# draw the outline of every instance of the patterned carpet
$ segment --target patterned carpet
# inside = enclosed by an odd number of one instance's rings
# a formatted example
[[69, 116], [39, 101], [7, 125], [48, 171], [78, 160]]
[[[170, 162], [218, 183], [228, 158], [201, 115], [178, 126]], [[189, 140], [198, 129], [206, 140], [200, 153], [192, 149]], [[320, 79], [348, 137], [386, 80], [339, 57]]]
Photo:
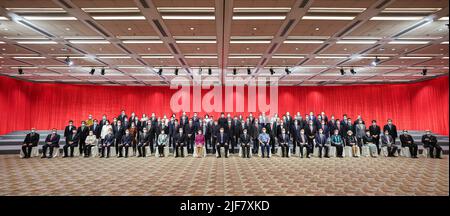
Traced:
[[313, 158], [309, 159], [273, 157], [269, 159], [256, 158], [244, 159], [234, 156], [227, 159], [210, 156], [203, 158], [154, 158], [87, 158], [21, 159], [15, 155], [0, 155], [0, 195], [164, 195], [327, 195], [449, 195], [449, 161], [448, 156], [440, 160], [422, 158], [418, 159], [400, 158], [335, 158], [325, 159]]

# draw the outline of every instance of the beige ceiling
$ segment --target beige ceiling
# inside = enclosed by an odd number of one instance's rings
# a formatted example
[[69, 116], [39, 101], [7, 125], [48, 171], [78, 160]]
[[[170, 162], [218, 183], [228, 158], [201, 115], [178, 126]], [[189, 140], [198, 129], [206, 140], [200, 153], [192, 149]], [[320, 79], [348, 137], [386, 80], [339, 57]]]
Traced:
[[[0, 0], [0, 75], [37, 82], [92, 83], [102, 85], [169, 85], [174, 78], [183, 77], [188, 84], [198, 73], [219, 83], [231, 80], [264, 77], [278, 78], [278, 85], [294, 86], [303, 85], [344, 85], [364, 83], [401, 83], [414, 82], [448, 74], [449, 6], [446, 0], [236, 0]], [[68, 56], [74, 62], [70, 67], [64, 61]], [[378, 57], [381, 61], [376, 67], [370, 64]], [[341, 75], [340, 69], [346, 70], [346, 75]], [[421, 73], [425, 68], [428, 72], [426, 76]], [[25, 74], [17, 73], [20, 67]], [[353, 69], [357, 74], [351, 74], [349, 69]], [[103, 68], [106, 75], [99, 74]], [[94, 75], [90, 74], [91, 69], [95, 69]]]

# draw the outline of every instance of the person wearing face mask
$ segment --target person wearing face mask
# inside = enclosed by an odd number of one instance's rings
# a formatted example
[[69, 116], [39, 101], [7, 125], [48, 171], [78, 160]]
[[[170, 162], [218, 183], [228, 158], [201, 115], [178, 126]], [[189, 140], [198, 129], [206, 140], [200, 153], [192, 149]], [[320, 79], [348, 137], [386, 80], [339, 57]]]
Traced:
[[379, 145], [379, 142], [381, 130], [380, 126], [377, 125], [376, 120], [372, 120], [372, 124], [369, 128], [370, 135], [373, 139], [373, 141], [377, 148], [378, 156], [380, 153], [380, 151], [381, 149]]
[[293, 147], [292, 152], [295, 156], [296, 153], [296, 147], [299, 146], [300, 134], [300, 132], [302, 128], [299, 123], [302, 121], [300, 120], [295, 120], [294, 123], [291, 128], [291, 135], [292, 143]]
[[362, 153], [363, 138], [364, 138], [366, 130], [366, 128], [361, 119], [359, 119], [355, 128], [355, 132], [357, 140], [358, 141], [357, 144], [358, 145], [361, 152], [359, 153]]
[[231, 119], [228, 119], [228, 121], [227, 126], [223, 129], [225, 129], [225, 133], [226, 133], [229, 139], [228, 140], [228, 146], [231, 148], [230, 153], [233, 154], [234, 152], [234, 145], [233, 132], [232, 123]]
[[125, 131], [125, 135], [123, 136], [122, 137], [121, 141], [119, 145], [119, 157], [123, 157], [122, 150], [123, 152], [123, 148], [125, 148], [125, 158], [129, 157], [128, 156], [128, 150], [129, 148], [132, 144], [132, 138], [128, 128]]
[[105, 125], [107, 120], [108, 120], [106, 115], [104, 114], [102, 117], [101, 121], [99, 123], [100, 128], [104, 127], [102, 126]]
[[358, 157], [359, 153], [359, 146], [357, 144], [358, 142], [356, 138], [353, 134], [353, 131], [349, 130], [347, 132], [347, 136], [345, 138], [345, 146], [347, 146], [351, 147], [352, 151], [353, 158], [354, 157]]
[[401, 148], [408, 147], [411, 157], [412, 158], [418, 158], [417, 156], [418, 148], [417, 144], [414, 143], [414, 140], [411, 135], [409, 135], [407, 130], [403, 130], [403, 135], [402, 133], [399, 137], [401, 142]]
[[82, 155], [84, 154], [85, 142], [86, 139], [89, 134], [89, 127], [87, 127], [85, 122], [83, 121], [82, 120], [81, 125], [78, 129], [79, 141], [79, 151], [80, 155]]
[[363, 144], [368, 146], [367, 147], [369, 148], [369, 152], [371, 157], [377, 157], [378, 153], [378, 147], [374, 144], [375, 140], [371, 135], [370, 131], [366, 131], [366, 133], [364, 137], [363, 138]]
[[182, 126], [181, 128], [180, 126], [179, 131], [175, 136], [174, 138], [175, 142], [175, 157], [179, 157], [180, 154], [182, 158], [183, 156], [184, 158], [184, 153], [183, 149], [186, 144], [187, 140], [187, 138], [184, 132]]
[[261, 149], [261, 154], [262, 158], [264, 158], [266, 152], [267, 158], [270, 158], [270, 138], [269, 134], [266, 133], [266, 128], [262, 128], [262, 132], [259, 134], [258, 139]]
[[[66, 143], [63, 147], [64, 154], [63, 158], [68, 157], [73, 157], [74, 155], [74, 148], [77, 147], [80, 141], [80, 137], [78, 132], [77, 134], [77, 130], [74, 129], [72, 132], [73, 133], [66, 138]], [[70, 156], [68, 150], [70, 147]]]
[[395, 153], [397, 150], [398, 149], [392, 136], [390, 135], [388, 130], [386, 130], [384, 134], [381, 138], [382, 147], [387, 147], [388, 151], [388, 157], [395, 157]]
[[90, 113], [88, 116], [88, 119], [84, 122], [86, 122], [86, 126], [89, 127], [93, 125], [93, 120], [94, 122], [93, 117]]
[[398, 136], [397, 133], [396, 125], [393, 124], [391, 119], [388, 119], [388, 121], [386, 125], [385, 126], [384, 124], [383, 131], [388, 131], [389, 135], [392, 137], [393, 141], [394, 145], [395, 144], [397, 136]]
[[[122, 125], [122, 123], [119, 119], [117, 122], [117, 125], [114, 127], [113, 125], [113, 131], [115, 138], [115, 146], [116, 152], [119, 148], [119, 144], [120, 144], [125, 133], [125, 129]], [[117, 155], [117, 152], [116, 153]]]
[[300, 152], [300, 158], [303, 158], [304, 154], [304, 148], [306, 148], [306, 152], [307, 156], [309, 156], [308, 145], [308, 139], [304, 129], [302, 129], [301, 128], [300, 133], [298, 140], [298, 144]]
[[321, 127], [317, 136], [315, 139], [316, 147], [319, 148], [319, 158], [322, 158], [322, 150], [325, 149], [325, 157], [328, 158], [329, 158], [329, 149], [327, 145], [327, 136], [323, 133], [323, 129]]
[[97, 147], [97, 143], [98, 143], [96, 136], [95, 137], [93, 130], [89, 131], [89, 135], [86, 138], [86, 143], [84, 157], [88, 158], [91, 154], [91, 148], [93, 148]]
[[106, 158], [109, 158], [110, 154], [110, 147], [113, 146], [114, 146], [115, 140], [115, 136], [114, 136], [112, 127], [109, 127], [108, 130], [107, 134], [105, 136], [101, 145], [101, 158], [104, 158], [105, 156], [105, 148], [106, 150]]
[[250, 158], [250, 149], [251, 141], [252, 139], [248, 133], [248, 130], [245, 128], [244, 128], [239, 140], [240, 140], [241, 147], [242, 151], [242, 157], [245, 158]]
[[129, 130], [130, 135], [132, 140], [131, 145], [133, 152], [132, 151], [132, 156], [136, 155], [137, 151], [137, 144], [138, 134], [139, 132], [135, 124], [134, 123], [133, 121], [131, 124], [131, 126]]
[[253, 141], [253, 154], [257, 154], [259, 150], [259, 143], [258, 138], [260, 130], [260, 126], [258, 122], [258, 120], [254, 120], [253, 124], [249, 127], [249, 135], [252, 137]]
[[286, 133], [286, 129], [282, 129], [282, 131], [278, 138], [278, 142], [281, 148], [282, 157], [289, 157], [289, 150], [290, 136]]
[[35, 128], [31, 128], [31, 132], [27, 134], [23, 142], [22, 146], [22, 150], [24, 157], [22, 158], [30, 158], [31, 156], [32, 149], [33, 147], [37, 147], [38, 145], [40, 135], [39, 134], [35, 132]]
[[58, 132], [57, 131], [54, 127], [52, 130], [52, 133], [47, 136], [45, 140], [45, 144], [43, 146], [43, 153], [42, 158], [46, 158], [47, 156], [47, 149], [49, 149], [49, 154], [48, 158], [52, 158], [53, 156], [53, 148], [59, 148], [60, 135], [56, 133]]
[[197, 133], [197, 135], [195, 137], [195, 144], [197, 155], [195, 155], [199, 158], [203, 157], [203, 148], [205, 144], [205, 136], [203, 134], [202, 130], [198, 130]]
[[65, 127], [64, 134], [63, 133], [64, 138], [66, 138], [70, 135], [71, 135], [73, 130], [76, 129], [76, 126], [73, 125], [73, 121], [71, 120], [69, 120], [69, 122], [67, 126]]
[[[442, 146], [441, 148], [437, 143], [437, 137], [433, 135], [432, 135], [430, 130], [427, 130], [425, 135], [422, 136], [422, 142], [424, 146], [424, 148], [429, 148], [429, 154], [431, 158], [436, 158], [441, 159]], [[435, 151], [435, 155], [434, 153]]]
[[94, 119], [93, 123], [89, 128], [89, 130], [93, 132], [93, 133], [96, 137], [97, 139], [101, 139], [101, 133], [102, 129], [98, 123], [98, 120], [96, 119]]
[[196, 131], [195, 131], [196, 129], [194, 125], [192, 120], [189, 120], [187, 125], [185, 125], [184, 130], [184, 131], [187, 136], [187, 144], [186, 142], [188, 153], [191, 154], [193, 153], [194, 139], [194, 138]]
[[338, 129], [336, 129], [335, 128], [334, 133], [331, 137], [331, 146], [337, 147], [336, 148], [336, 156], [342, 158], [343, 156], [343, 149], [344, 143], [342, 138], [340, 134]]
[[123, 123], [125, 118], [128, 118], [125, 112], [125, 110], [121, 110], [121, 114], [117, 117], [117, 120], [122, 122]]
[[220, 128], [219, 132], [217, 136], [216, 150], [217, 152], [217, 158], [220, 158], [221, 156], [221, 148], [223, 147], [225, 151], [225, 158], [228, 158], [229, 144], [229, 139], [230, 139], [227, 133], [225, 133], [225, 129], [224, 128]]
[[101, 133], [100, 134], [101, 142], [100, 142], [102, 145], [106, 136], [109, 132], [109, 130], [113, 130], [111, 124], [110, 126], [108, 119], [103, 125], [101, 129]]
[[169, 141], [168, 136], [165, 131], [166, 130], [161, 130], [161, 133], [158, 135], [157, 144], [158, 149], [159, 157], [164, 157], [164, 147], [167, 146]]
[[138, 143], [137, 150], [138, 148], [138, 157], [146, 157], [146, 146], [149, 146], [150, 140], [150, 135], [148, 132], [147, 128], [145, 128], [142, 130], [144, 131], [139, 134]]
[[308, 142], [307, 149], [307, 158], [310, 158], [309, 154], [313, 152], [312, 151], [314, 146], [314, 141], [316, 137], [317, 132], [317, 128], [314, 126], [313, 121], [314, 120], [310, 120], [308, 125], [305, 130], [305, 133], [307, 137]]

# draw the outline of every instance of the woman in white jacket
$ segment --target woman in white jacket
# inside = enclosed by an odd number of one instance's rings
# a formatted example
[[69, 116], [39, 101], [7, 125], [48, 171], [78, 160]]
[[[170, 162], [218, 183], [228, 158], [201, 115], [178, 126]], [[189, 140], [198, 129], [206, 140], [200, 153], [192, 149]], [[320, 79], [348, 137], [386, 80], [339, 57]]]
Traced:
[[91, 153], [91, 148], [96, 148], [98, 143], [97, 139], [92, 130], [90, 132], [89, 130], [89, 135], [87, 137], [85, 141], [86, 146], [85, 151], [85, 156], [83, 157], [89, 157]]
[[100, 133], [101, 140], [101, 144], [103, 144], [103, 142], [110, 129], [112, 130], [112, 126], [110, 125], [108, 119], [105, 124], [103, 126], [101, 130], [101, 135]]

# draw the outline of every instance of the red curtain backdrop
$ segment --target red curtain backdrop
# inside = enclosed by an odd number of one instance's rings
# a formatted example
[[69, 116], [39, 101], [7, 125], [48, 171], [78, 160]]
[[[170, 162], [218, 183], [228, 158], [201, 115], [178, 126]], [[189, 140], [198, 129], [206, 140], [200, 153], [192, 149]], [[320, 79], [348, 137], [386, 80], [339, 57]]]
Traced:
[[[171, 115], [170, 100], [172, 96], [178, 90], [165, 87], [100, 86], [90, 85], [53, 84], [41, 84], [22, 81], [6, 77], [0, 77], [0, 135], [17, 130], [27, 130], [34, 126], [40, 130], [46, 130], [54, 127], [61, 129], [66, 125], [68, 120], [73, 119], [78, 126], [81, 120], [85, 120], [89, 113], [100, 120], [102, 114], [106, 114], [110, 120], [119, 114], [121, 109], [125, 109], [128, 115], [134, 111], [139, 117], [145, 112], [148, 116], [154, 111], [159, 117], [164, 114]], [[345, 113], [354, 119], [358, 114], [362, 115], [364, 120], [369, 121], [375, 119], [383, 125], [390, 117], [399, 129], [420, 130], [430, 129], [434, 132], [445, 135], [449, 135], [449, 93], [448, 76], [413, 84], [391, 84], [347, 86], [299, 87], [278, 87], [278, 113], [284, 113], [288, 111], [293, 115], [298, 111], [303, 115], [312, 111], [316, 114], [324, 110], [329, 117], [333, 113], [338, 119]], [[237, 93], [225, 95], [225, 88], [223, 88], [224, 98], [221, 105], [224, 108], [236, 99]], [[232, 112], [232, 115], [239, 114], [248, 115], [248, 89], [245, 88], [245, 112], [241, 113]], [[202, 90], [203, 97], [209, 90]], [[206, 112], [199, 112], [201, 116]], [[193, 103], [191, 98], [191, 108]]]

